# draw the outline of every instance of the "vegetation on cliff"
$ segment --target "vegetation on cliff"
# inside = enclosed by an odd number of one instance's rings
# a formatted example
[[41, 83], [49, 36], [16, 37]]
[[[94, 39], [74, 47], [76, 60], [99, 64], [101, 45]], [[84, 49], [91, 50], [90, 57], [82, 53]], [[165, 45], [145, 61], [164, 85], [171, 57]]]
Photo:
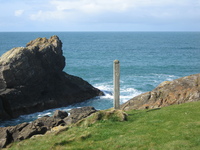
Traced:
[[[42, 150], [53, 149], [57, 150], [74, 149], [74, 150], [83, 149], [89, 150], [90, 149], [107, 149], [111, 150], [118, 149], [122, 150], [145, 149], [200, 149], [200, 136], [199, 138], [200, 130], [200, 113], [199, 109], [200, 105], [200, 102], [193, 102], [156, 109], [142, 110], [131, 110], [127, 112], [128, 116], [125, 120], [127, 119], [127, 121], [122, 121], [116, 118], [121, 118], [116, 115], [107, 115], [110, 113], [103, 113], [104, 111], [99, 112], [100, 115], [93, 115], [88, 118], [83, 120], [72, 127], [63, 128], [61, 132], [55, 132], [38, 137], [36, 137], [13, 144], [7, 149], [12, 150], [36, 150], [34, 149]], [[95, 121], [95, 116], [102, 116]], [[104, 116], [110, 116], [108, 118]]]

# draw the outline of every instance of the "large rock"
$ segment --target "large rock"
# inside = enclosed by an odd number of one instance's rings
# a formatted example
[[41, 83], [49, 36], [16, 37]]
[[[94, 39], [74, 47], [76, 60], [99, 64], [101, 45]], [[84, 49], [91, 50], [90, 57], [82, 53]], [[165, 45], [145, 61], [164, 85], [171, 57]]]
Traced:
[[68, 117], [68, 113], [64, 111], [56, 110], [54, 113], [53, 118], [56, 118], [63, 119], [67, 117]]
[[84, 118], [85, 118], [94, 113], [97, 111], [94, 107], [88, 106], [80, 108], [75, 108], [71, 110], [70, 111], [70, 115], [68, 117], [64, 118], [64, 121], [66, 124], [67, 125], [73, 124]]
[[27, 114], [47, 109], [65, 106], [75, 103], [83, 101], [103, 94], [103, 93], [89, 84], [89, 83], [78, 77], [72, 76], [62, 71], [65, 66], [65, 59], [62, 53], [62, 43], [57, 36], [53, 36], [49, 39], [43, 38], [38, 38], [28, 43], [26, 47], [20, 47], [14, 48], [4, 54], [0, 58], [0, 119], [8, 119], [17, 117], [23, 114]]
[[184, 77], [171, 81], [166, 81], [160, 84], [160, 85], [150, 92], [145, 93], [135, 97], [132, 99], [123, 104], [122, 105], [121, 107], [123, 110], [140, 109], [157, 108], [171, 105], [176, 104], [187, 103], [185, 102], [199, 101], [200, 99], [200, 74], [194, 74], [196, 75], [192, 75]]

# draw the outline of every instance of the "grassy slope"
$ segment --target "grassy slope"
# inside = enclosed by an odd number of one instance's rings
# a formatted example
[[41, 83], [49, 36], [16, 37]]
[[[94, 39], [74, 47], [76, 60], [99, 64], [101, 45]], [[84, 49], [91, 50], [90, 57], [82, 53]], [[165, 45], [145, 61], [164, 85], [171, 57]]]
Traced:
[[112, 150], [121, 149], [119, 150], [150, 149], [174, 150], [181, 149], [200, 149], [200, 102], [194, 102], [190, 103], [171, 106], [163, 108], [156, 110], [135, 110], [127, 112], [129, 114], [128, 121], [123, 122], [109, 121], [111, 120], [103, 121], [99, 121], [92, 125], [83, 127], [73, 127], [56, 135], [52, 134], [47, 135], [27, 140], [17, 143], [13, 144], [9, 149], [16, 150], [45, 150], [52, 149], [63, 150], [67, 149], [78, 150], [90, 150], [88, 149], [97, 150]]

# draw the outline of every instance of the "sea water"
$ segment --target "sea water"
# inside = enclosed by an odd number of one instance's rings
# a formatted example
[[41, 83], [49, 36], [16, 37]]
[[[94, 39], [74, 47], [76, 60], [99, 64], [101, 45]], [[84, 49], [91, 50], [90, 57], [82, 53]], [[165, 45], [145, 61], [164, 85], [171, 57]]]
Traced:
[[24, 122], [30, 122], [45, 115], [52, 115], [55, 110], [58, 109], [68, 111], [73, 108], [88, 106], [93, 106], [97, 109], [105, 109], [113, 107], [113, 61], [117, 59], [120, 61], [120, 69], [121, 73], [120, 78], [120, 103], [123, 103], [136, 96], [142, 93], [153, 90], [157, 85], [164, 81], [168, 81], [200, 72], [200, 32], [0, 32], [0, 55], [14, 47], [23, 47], [30, 41], [40, 37], [46, 37], [48, 38], [53, 35], [58, 35], [63, 44], [63, 53], [66, 59], [66, 66], [63, 70], [68, 73], [82, 78], [105, 93], [105, 96], [96, 97], [87, 101], [61, 108], [58, 108], [32, 114], [20, 116], [19, 118], [7, 121], [1, 121], [0, 126], [6, 126], [18, 124]]

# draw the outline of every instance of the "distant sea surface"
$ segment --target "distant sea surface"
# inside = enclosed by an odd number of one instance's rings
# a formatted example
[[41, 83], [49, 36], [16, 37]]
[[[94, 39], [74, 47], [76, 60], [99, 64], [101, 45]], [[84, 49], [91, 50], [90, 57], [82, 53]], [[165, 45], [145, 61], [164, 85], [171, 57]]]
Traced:
[[[48, 38], [53, 35], [58, 35], [63, 44], [63, 50], [66, 61], [66, 66], [64, 71], [68, 73], [82, 78], [105, 93], [105, 96], [98, 97], [89, 100], [85, 102], [58, 109], [69, 111], [72, 108], [87, 106], [93, 106], [97, 109], [105, 109], [113, 107], [113, 61], [117, 58], [120, 62], [121, 77], [120, 80], [120, 101], [123, 103], [136, 96], [142, 93], [153, 90], [157, 85], [164, 81], [168, 81], [193, 74], [200, 73], [200, 32], [0, 32], [0, 53], [1, 55], [7, 51], [15, 47], [25, 47], [26, 43], [39, 37], [46, 37]], [[32, 114], [20, 116], [19, 118], [7, 121], [1, 121], [0, 126], [4, 126], [13, 125], [24, 122], [29, 122], [45, 115], [51, 115], [57, 109], [52, 109]]]

